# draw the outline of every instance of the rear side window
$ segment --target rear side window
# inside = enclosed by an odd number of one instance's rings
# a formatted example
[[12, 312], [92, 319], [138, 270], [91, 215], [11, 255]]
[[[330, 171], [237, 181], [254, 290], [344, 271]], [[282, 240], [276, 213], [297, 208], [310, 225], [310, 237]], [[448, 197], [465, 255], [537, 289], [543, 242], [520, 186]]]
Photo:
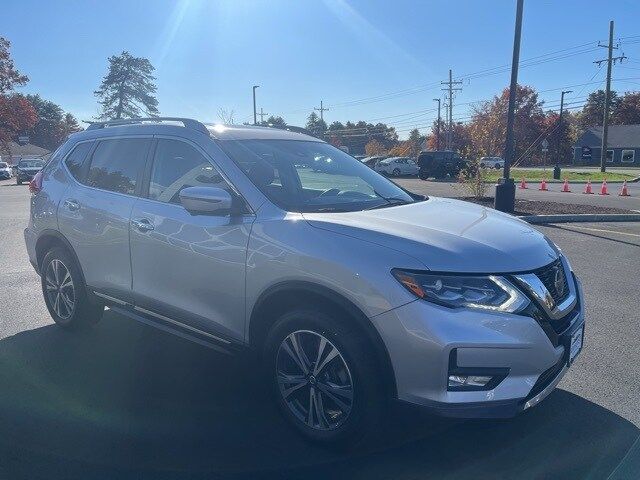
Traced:
[[85, 183], [89, 186], [110, 191], [132, 195], [135, 194], [137, 182], [143, 171], [150, 139], [138, 139], [126, 138], [124, 139], [104, 140], [99, 143], [93, 155]]
[[157, 201], [180, 204], [179, 194], [182, 189], [193, 186], [210, 186], [230, 190], [229, 186], [214, 166], [199, 152], [191, 146], [181, 141], [166, 139], [159, 139], [155, 152], [155, 157], [152, 168], [149, 185], [149, 198]]
[[77, 145], [67, 157], [65, 163], [69, 171], [77, 181], [83, 182], [82, 175], [82, 166], [85, 159], [91, 149], [93, 142], [85, 142]]

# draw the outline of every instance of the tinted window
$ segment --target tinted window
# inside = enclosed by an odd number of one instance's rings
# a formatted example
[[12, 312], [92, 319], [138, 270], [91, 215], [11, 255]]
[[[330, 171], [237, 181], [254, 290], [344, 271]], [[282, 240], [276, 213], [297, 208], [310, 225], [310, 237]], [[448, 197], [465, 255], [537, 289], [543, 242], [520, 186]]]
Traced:
[[68, 156], [65, 161], [65, 163], [70, 172], [77, 180], [82, 181], [81, 176], [81, 169], [83, 162], [90, 150], [93, 144], [92, 142], [85, 142], [77, 145]]
[[118, 140], [106, 140], [99, 143], [92, 157], [91, 164], [87, 175], [86, 184], [93, 187], [126, 194], [134, 195], [139, 175], [143, 170], [150, 139], [120, 139]]
[[150, 179], [149, 190], [149, 198], [158, 201], [180, 204], [179, 193], [182, 189], [193, 186], [209, 186], [230, 190], [227, 183], [212, 164], [200, 153], [196, 149], [182, 141], [161, 139], [158, 142]]

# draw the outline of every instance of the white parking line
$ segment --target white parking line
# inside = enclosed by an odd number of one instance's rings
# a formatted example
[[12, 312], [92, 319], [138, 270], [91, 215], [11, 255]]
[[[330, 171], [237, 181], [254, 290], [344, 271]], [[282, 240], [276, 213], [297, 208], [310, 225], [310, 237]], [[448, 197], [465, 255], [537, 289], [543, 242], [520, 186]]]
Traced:
[[625, 235], [635, 237], [639, 237], [640, 239], [640, 234], [610, 230], [587, 227], [586, 227], [574, 225], [569, 226], [570, 226], [564, 227], [568, 229], [573, 228], [597, 232], [617, 234], [621, 235]]

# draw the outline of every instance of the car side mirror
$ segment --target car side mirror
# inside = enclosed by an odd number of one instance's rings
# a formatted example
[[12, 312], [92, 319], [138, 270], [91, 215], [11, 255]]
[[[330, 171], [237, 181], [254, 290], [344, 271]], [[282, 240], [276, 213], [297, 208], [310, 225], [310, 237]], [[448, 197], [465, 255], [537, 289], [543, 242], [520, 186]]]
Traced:
[[193, 214], [216, 215], [222, 215], [230, 213], [232, 205], [232, 198], [230, 193], [224, 189], [213, 187], [187, 187], [180, 191], [179, 196], [181, 203], [187, 211]]

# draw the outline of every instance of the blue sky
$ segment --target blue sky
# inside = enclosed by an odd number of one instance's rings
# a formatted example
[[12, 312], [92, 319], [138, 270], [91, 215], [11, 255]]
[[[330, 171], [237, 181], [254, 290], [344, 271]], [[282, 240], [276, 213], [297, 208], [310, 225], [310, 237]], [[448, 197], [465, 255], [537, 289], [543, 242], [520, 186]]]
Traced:
[[[433, 98], [442, 96], [438, 82], [447, 78], [449, 68], [465, 83], [455, 99], [454, 118], [465, 120], [474, 101], [490, 98], [509, 83], [507, 68], [490, 75], [475, 76], [471, 74], [510, 63], [516, 0], [267, 0], [210, 0], [68, 1], [4, 0], [2, 10], [3, 19], [0, 34], [12, 41], [12, 53], [19, 69], [30, 77], [30, 83], [19, 91], [38, 94], [57, 103], [83, 120], [98, 114], [97, 101], [93, 94], [107, 68], [107, 57], [125, 50], [149, 58], [156, 69], [160, 113], [193, 117], [207, 121], [218, 121], [218, 108], [234, 110], [236, 123], [252, 120], [251, 86], [258, 83], [258, 110], [283, 116], [290, 124], [303, 125], [310, 110], [322, 100], [330, 110], [324, 114], [327, 122], [353, 120], [386, 121], [395, 126], [403, 137], [412, 127], [426, 128], [435, 118]], [[621, 37], [621, 49], [631, 60], [614, 69], [614, 88], [620, 91], [640, 89], [640, 2], [628, 0], [593, 1], [587, 0], [525, 0], [521, 61], [543, 62], [521, 68], [519, 82], [536, 87], [552, 109], [556, 108], [562, 87], [590, 82], [601, 83], [573, 87], [567, 101], [580, 102], [590, 91], [603, 85], [606, 68], [598, 69], [592, 62], [606, 55], [606, 49], [594, 46], [607, 40], [609, 19], [616, 22], [615, 38]]]

